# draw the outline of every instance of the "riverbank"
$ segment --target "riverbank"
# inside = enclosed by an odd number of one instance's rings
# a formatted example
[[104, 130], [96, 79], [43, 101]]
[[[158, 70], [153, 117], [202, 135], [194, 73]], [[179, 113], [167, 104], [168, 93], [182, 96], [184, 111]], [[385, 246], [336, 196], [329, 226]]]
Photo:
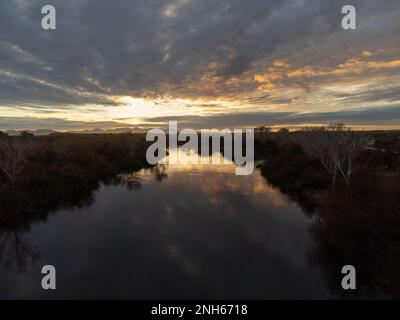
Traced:
[[[263, 176], [273, 185], [299, 203], [308, 213], [314, 215], [315, 221], [311, 230], [315, 243], [313, 258], [318, 264], [323, 266], [330, 280], [332, 293], [342, 298], [395, 298], [400, 296], [400, 189], [400, 170], [399, 159], [395, 151], [377, 151], [369, 149], [362, 150], [355, 160], [353, 176], [349, 184], [342, 179], [338, 179], [335, 190], [332, 190], [329, 176], [318, 161], [312, 160], [307, 157], [298, 143], [286, 141], [282, 144], [273, 134], [256, 140], [256, 158], [264, 160], [260, 168]], [[340, 272], [343, 265], [353, 264], [357, 270], [358, 288], [357, 292], [345, 292], [340, 286], [342, 276]], [[380, 145], [385, 143], [378, 138], [376, 144]]]
[[27, 134], [16, 137], [1, 136], [2, 160], [3, 169], [0, 175], [0, 220], [12, 220], [24, 218], [28, 215], [40, 214], [54, 208], [72, 205], [83, 205], [90, 203], [93, 191], [97, 189], [100, 183], [108, 183], [120, 173], [135, 171], [148, 166], [145, 156], [148, 145], [143, 134], [109, 134], [101, 135], [59, 134], [37, 137]]

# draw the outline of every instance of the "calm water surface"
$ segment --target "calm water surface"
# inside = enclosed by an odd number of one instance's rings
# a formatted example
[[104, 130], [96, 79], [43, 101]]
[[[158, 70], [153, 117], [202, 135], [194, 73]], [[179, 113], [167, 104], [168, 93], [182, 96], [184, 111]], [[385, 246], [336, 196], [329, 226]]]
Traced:
[[[241, 299], [311, 299], [328, 297], [323, 281], [316, 266], [311, 264], [309, 255], [312, 244], [308, 230], [311, 222], [298, 205], [270, 186], [257, 170], [250, 176], [235, 176], [233, 163], [219, 166], [203, 165], [164, 165], [122, 177], [124, 182], [112, 185], [102, 185], [94, 194], [94, 203], [82, 208], [64, 209], [51, 213], [45, 221], [34, 223], [20, 230], [2, 230], [2, 254], [3, 264], [0, 274], [0, 298], [97, 298], [172, 299], [176, 298]], [[41, 267], [46, 264], [55, 265], [57, 272], [57, 288], [54, 292], [41, 290]]]

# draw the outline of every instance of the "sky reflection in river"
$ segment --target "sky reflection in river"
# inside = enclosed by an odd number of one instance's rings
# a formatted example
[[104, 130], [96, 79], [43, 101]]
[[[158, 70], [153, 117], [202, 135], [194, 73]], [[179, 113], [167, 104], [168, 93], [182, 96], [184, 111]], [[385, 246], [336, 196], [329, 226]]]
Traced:
[[[189, 298], [253, 298], [257, 299], [278, 298], [323, 298], [327, 295], [317, 271], [310, 264], [308, 253], [312, 244], [308, 231], [311, 221], [296, 204], [268, 185], [262, 176], [256, 170], [251, 176], [235, 176], [234, 164], [216, 165], [194, 165], [164, 165], [122, 177], [123, 183], [108, 186], [102, 185], [94, 196], [94, 203], [88, 207], [71, 210], [60, 210], [41, 223], [33, 224], [30, 230], [20, 233], [39, 255], [32, 268], [20, 273], [14, 268], [2, 269], [0, 275], [0, 298], [134, 298], [138, 299], [155, 298], [160, 299]], [[45, 264], [55, 265], [57, 272], [57, 291], [42, 291], [40, 269]]]

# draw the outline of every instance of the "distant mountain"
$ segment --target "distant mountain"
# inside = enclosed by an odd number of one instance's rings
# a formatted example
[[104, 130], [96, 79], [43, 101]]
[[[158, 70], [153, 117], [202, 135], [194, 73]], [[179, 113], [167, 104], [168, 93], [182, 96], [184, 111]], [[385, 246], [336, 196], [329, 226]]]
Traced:
[[138, 128], [132, 127], [125, 127], [121, 128], [117, 128], [104, 130], [105, 129], [97, 129], [99, 128], [86, 130], [73, 131], [69, 131], [67, 132], [86, 134], [115, 134], [134, 133], [140, 133], [147, 132], [147, 129]]
[[89, 134], [113, 134], [136, 133], [142, 133], [147, 132], [148, 129], [139, 128], [133, 127], [125, 127], [121, 128], [117, 128], [104, 130], [99, 128], [82, 130], [66, 131], [49, 130], [45, 129], [29, 130], [31, 129], [25, 130], [11, 130], [3, 131], [7, 134], [11, 136], [18, 136], [23, 131], [31, 133], [36, 136], [42, 136], [60, 132], [70, 133]]
[[57, 132], [53, 130], [41, 129], [39, 129], [35, 130], [8, 130], [4, 132], [11, 136], [15, 136], [20, 135], [20, 133], [24, 131], [27, 132], [28, 132], [36, 136], [39, 136], [48, 135], [52, 133], [53, 133]]

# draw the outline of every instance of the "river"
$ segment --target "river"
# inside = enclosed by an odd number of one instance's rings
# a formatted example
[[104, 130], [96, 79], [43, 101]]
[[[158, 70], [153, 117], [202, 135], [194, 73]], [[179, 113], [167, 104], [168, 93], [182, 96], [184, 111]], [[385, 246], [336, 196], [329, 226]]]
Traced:
[[[85, 206], [60, 209], [43, 219], [18, 230], [3, 230], [2, 263], [0, 274], [0, 299], [42, 299], [47, 298], [70, 299], [98, 298], [104, 299], [312, 299], [328, 297], [326, 286], [317, 266], [311, 263], [310, 252], [312, 245], [309, 229], [312, 219], [294, 202], [268, 184], [258, 170], [248, 176], [235, 176], [235, 164], [230, 163], [218, 165], [163, 165], [122, 176], [120, 182], [101, 186], [93, 193], [93, 200]], [[41, 287], [41, 269], [43, 265], [53, 265], [56, 269], [56, 290], [45, 291]]]

